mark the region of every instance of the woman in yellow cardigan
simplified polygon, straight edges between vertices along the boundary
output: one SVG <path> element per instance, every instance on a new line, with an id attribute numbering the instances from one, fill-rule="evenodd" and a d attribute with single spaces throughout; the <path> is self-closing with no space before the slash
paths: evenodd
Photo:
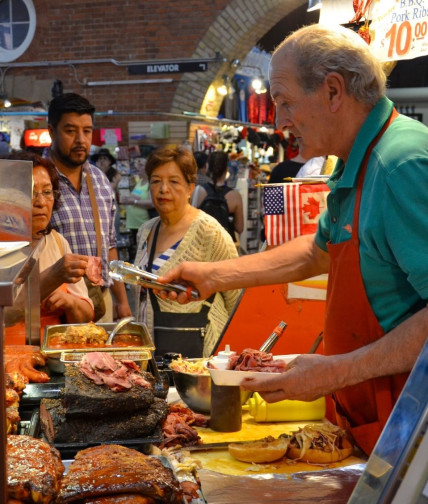
<path id="1" fill-rule="evenodd" d="M 237 257 L 236 248 L 229 234 L 215 219 L 189 204 L 195 185 L 197 169 L 195 160 L 191 152 L 183 147 L 164 147 L 155 151 L 149 156 L 146 167 L 153 204 L 159 215 L 142 225 L 137 236 L 137 249 L 135 264 L 141 268 L 159 275 L 167 271 L 182 261 L 216 261 Z M 240 291 L 234 290 L 216 294 L 208 300 L 183 305 L 158 298 L 150 289 L 147 294 L 137 295 L 138 305 L 137 310 L 139 320 L 145 321 L 152 333 L 156 348 L 156 355 L 162 355 L 168 352 L 176 352 L 188 357 L 209 356 L 218 340 L 238 298 Z"/>

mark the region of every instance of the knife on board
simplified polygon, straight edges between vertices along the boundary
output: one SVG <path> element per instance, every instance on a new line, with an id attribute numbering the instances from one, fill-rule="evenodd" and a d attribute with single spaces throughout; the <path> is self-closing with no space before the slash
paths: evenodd
<path id="1" fill-rule="evenodd" d="M 181 448 L 182 450 L 195 451 L 206 451 L 219 449 L 223 449 L 227 448 L 229 444 L 234 443 L 245 443 L 257 441 L 260 441 L 260 439 L 256 439 L 258 440 L 248 441 L 242 441 L 244 440 L 234 441 L 217 442 L 209 443 L 203 443 L 199 445 L 184 446 Z"/>

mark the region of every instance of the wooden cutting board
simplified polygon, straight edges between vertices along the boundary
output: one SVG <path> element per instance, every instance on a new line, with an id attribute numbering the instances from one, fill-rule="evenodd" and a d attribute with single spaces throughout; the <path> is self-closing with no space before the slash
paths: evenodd
<path id="1" fill-rule="evenodd" d="M 218 472 L 223 474 L 241 476 L 245 475 L 268 474 L 274 473 L 279 474 L 288 474 L 292 473 L 342 467 L 367 462 L 363 455 L 360 451 L 342 461 L 327 465 L 314 465 L 301 462 L 295 462 L 285 458 L 274 462 L 263 464 L 252 464 L 238 461 L 231 456 L 227 449 L 220 449 L 192 452 L 192 457 L 200 461 L 203 468 Z M 305 426 L 308 422 L 283 422 L 261 423 L 257 422 L 247 413 L 243 413 L 241 431 L 228 433 L 216 432 L 208 428 L 197 428 L 203 443 L 212 443 L 255 440 L 270 436 L 276 437 L 284 433 L 288 434 Z M 309 422 L 312 423 L 321 423 L 321 422 Z"/>

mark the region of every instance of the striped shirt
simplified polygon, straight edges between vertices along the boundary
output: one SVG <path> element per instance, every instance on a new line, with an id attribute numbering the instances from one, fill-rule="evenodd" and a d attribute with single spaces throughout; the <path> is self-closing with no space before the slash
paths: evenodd
<path id="1" fill-rule="evenodd" d="M 106 175 L 98 168 L 86 162 L 83 168 L 81 190 L 79 194 L 68 178 L 58 170 L 61 196 L 59 208 L 53 210 L 51 221 L 52 227 L 64 236 L 70 244 L 71 249 L 74 253 L 91 256 L 97 256 L 97 240 L 93 213 L 86 180 L 86 171 L 90 173 L 98 206 L 100 220 L 102 244 L 102 274 L 104 285 L 109 286 L 113 283 L 108 274 L 108 259 L 109 249 L 116 247 L 116 235 L 114 225 L 114 218 L 116 210 L 116 205 L 113 191 Z"/>
<path id="2" fill-rule="evenodd" d="M 156 273 L 169 259 L 173 254 L 179 245 L 181 241 L 181 239 L 165 251 L 161 253 L 158 257 L 154 258 L 151 270 L 152 273 Z M 148 271 L 148 262 L 149 258 L 146 246 L 146 242 L 144 242 L 143 253 L 140 264 L 136 265 L 145 270 Z"/>
<path id="3" fill-rule="evenodd" d="M 174 253 L 182 240 L 180 239 L 173 245 L 165 251 L 161 253 L 158 257 L 154 258 L 151 270 L 152 273 L 156 273 L 170 258 Z M 147 313 L 147 293 L 145 288 L 141 288 L 140 293 L 140 301 L 138 309 L 139 311 L 139 316 L 138 321 L 146 320 Z M 143 254 L 141 260 L 137 266 L 146 271 L 148 271 L 148 263 L 149 257 L 147 251 L 147 243 L 146 240 L 143 244 Z"/>

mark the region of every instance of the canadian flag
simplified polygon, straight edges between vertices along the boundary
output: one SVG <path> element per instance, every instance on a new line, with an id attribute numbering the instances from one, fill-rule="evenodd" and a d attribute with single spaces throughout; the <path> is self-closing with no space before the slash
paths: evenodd
<path id="1" fill-rule="evenodd" d="M 269 246 L 275 246 L 295 238 L 300 235 L 314 233 L 320 216 L 327 207 L 326 200 L 329 189 L 325 183 L 299 183 L 290 183 L 266 185 L 264 187 L 265 231 L 266 241 Z"/>

